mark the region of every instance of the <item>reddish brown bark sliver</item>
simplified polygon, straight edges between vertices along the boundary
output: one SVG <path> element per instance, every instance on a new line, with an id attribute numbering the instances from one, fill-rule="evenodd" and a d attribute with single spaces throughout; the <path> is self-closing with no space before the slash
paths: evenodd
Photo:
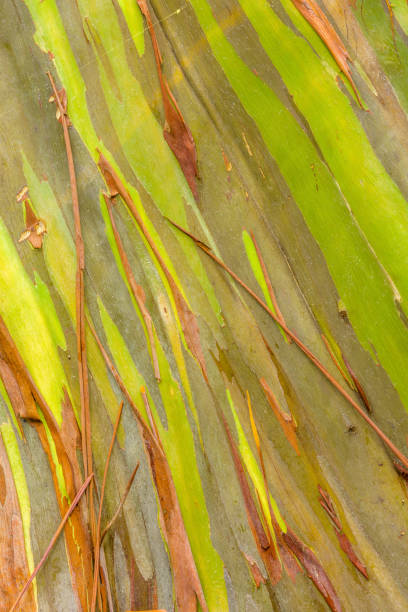
<path id="1" fill-rule="evenodd" d="M 198 200 L 197 179 L 198 175 L 197 156 L 194 140 L 190 130 L 185 122 L 179 107 L 170 89 L 162 70 L 162 57 L 159 48 L 153 24 L 146 0 L 138 0 L 138 5 L 146 20 L 153 47 L 164 107 L 165 121 L 163 132 L 164 137 L 179 163 L 195 199 Z"/>
<path id="2" fill-rule="evenodd" d="M 307 574 L 322 595 L 333 612 L 341 612 L 342 609 L 340 601 L 331 582 L 315 554 L 296 536 L 292 530 L 288 526 L 287 532 L 282 534 L 283 538 L 289 549 L 293 552 L 304 568 Z"/>
<path id="3" fill-rule="evenodd" d="M 363 105 L 351 74 L 350 68 L 348 63 L 351 59 L 343 43 L 324 13 L 315 0 L 292 0 L 294 5 L 307 21 L 326 45 L 340 69 L 348 80 L 353 90 L 359 104 L 362 109 Z"/>

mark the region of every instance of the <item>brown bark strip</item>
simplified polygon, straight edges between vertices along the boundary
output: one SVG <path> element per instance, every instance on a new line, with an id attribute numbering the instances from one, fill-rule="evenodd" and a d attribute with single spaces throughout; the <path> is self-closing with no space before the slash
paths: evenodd
<path id="1" fill-rule="evenodd" d="M 3 359 L 1 347 L 0 348 L 0 376 L 6 389 L 17 424 L 21 437 L 26 442 L 26 438 L 22 426 L 20 415 L 24 409 L 24 403 L 25 389 L 20 387 L 18 381 L 14 376 L 7 362 Z"/>
<path id="2" fill-rule="evenodd" d="M 276 584 L 280 580 L 282 573 L 282 567 L 275 546 L 267 534 L 260 518 L 254 501 L 252 496 L 238 449 L 224 415 L 220 414 L 231 452 L 234 465 L 244 502 L 246 510 L 248 522 L 251 530 L 259 553 L 272 584 Z"/>
<path id="3" fill-rule="evenodd" d="M 336 535 L 338 539 L 340 547 L 347 556 L 351 562 L 368 581 L 369 578 L 366 567 L 360 560 L 357 556 L 348 538 L 343 531 L 339 531 L 335 530 Z"/>
<path id="4" fill-rule="evenodd" d="M 85 334 L 85 309 L 84 272 L 85 264 L 84 245 L 82 236 L 79 204 L 75 169 L 68 128 L 69 124 L 67 112 L 67 100 L 65 90 L 57 91 L 52 75 L 49 71 L 48 74 L 54 94 L 54 100 L 57 106 L 57 118 L 62 123 L 70 180 L 71 191 L 75 228 L 75 243 L 77 264 L 76 279 L 76 326 L 78 371 L 80 390 L 82 440 L 82 449 L 85 478 L 92 472 L 92 457 L 88 375 Z M 95 517 L 93 497 L 93 487 L 92 483 L 87 494 L 92 538 L 95 543 Z"/>
<path id="5" fill-rule="evenodd" d="M 398 462 L 394 460 L 393 463 L 394 466 L 396 470 L 404 479 L 408 481 L 408 469 L 407 469 L 399 464 Z"/>
<path id="6" fill-rule="evenodd" d="M 66 449 L 64 442 L 70 439 L 68 435 L 58 428 L 55 418 L 46 402 L 33 380 L 1 316 L 0 317 L 0 375 L 15 412 L 22 418 L 31 420 L 36 428 L 44 449 L 49 459 L 55 490 L 58 491 L 59 487 L 56 469 L 44 428 L 37 409 L 38 404 L 55 445 L 56 451 L 62 470 L 67 493 L 70 499 L 74 498 L 81 481 L 80 471 L 75 454 L 75 449 Z M 75 512 L 70 520 L 71 526 L 65 533 L 71 577 L 79 602 L 84 610 L 87 606 L 87 594 L 91 587 L 92 567 L 92 553 L 88 537 L 88 533 L 83 522 L 81 513 Z M 68 507 L 68 499 L 60 494 L 57 498 L 61 515 L 65 513 Z"/>
<path id="7" fill-rule="evenodd" d="M 343 355 L 343 360 L 350 375 L 356 388 L 359 395 L 368 412 L 370 413 L 372 412 L 372 408 L 362 386 L 350 365 Z"/>
<path id="8" fill-rule="evenodd" d="M 101 533 L 101 524 L 103 503 L 107 477 L 109 465 L 114 443 L 122 414 L 123 406 L 123 400 L 120 404 L 111 439 L 106 459 L 101 489 L 98 515 L 96 531 L 96 542 L 94 556 L 94 574 L 91 604 L 91 612 L 95 612 L 98 586 L 99 579 L 100 559 Z"/>
<path id="9" fill-rule="evenodd" d="M 47 230 L 45 223 L 42 219 L 38 219 L 34 213 L 29 199 L 28 197 L 24 199 L 26 228 L 22 233 L 18 241 L 19 243 L 28 240 L 33 247 L 33 248 L 40 249 L 43 243 L 43 237 Z"/>
<path id="10" fill-rule="evenodd" d="M 30 577 L 25 584 L 14 603 L 8 612 L 14 612 L 25 593 L 40 570 L 47 558 L 64 527 L 78 504 L 83 494 L 93 478 L 94 474 L 93 473 L 88 476 L 76 495 L 57 529 L 40 561 L 37 565 Z"/>
<path id="11" fill-rule="evenodd" d="M 178 316 L 187 346 L 197 361 L 201 368 L 204 379 L 208 382 L 206 366 L 200 340 L 200 336 L 198 324 L 195 315 L 190 309 L 175 281 L 161 256 L 159 251 L 147 229 L 130 195 L 114 170 L 106 158 L 99 151 L 99 156 L 98 165 L 112 196 L 116 194 L 120 195 L 139 226 L 140 230 L 148 243 L 166 278 L 172 292 L 175 303 Z"/>
<path id="12" fill-rule="evenodd" d="M 185 612 L 197 612 L 197 600 L 204 612 L 209 612 L 205 599 L 183 520 L 172 475 L 160 440 L 156 438 L 157 430 L 153 433 L 144 420 L 114 365 L 109 357 L 89 319 L 88 324 L 93 334 L 108 367 L 133 410 L 139 426 L 150 466 L 159 502 L 163 530 L 166 537 L 173 575 L 176 601 L 177 608 Z"/>
<path id="13" fill-rule="evenodd" d="M 146 450 L 150 461 L 150 465 L 159 501 L 161 513 L 161 522 L 163 526 L 167 542 L 174 581 L 177 609 L 187 612 L 197 612 L 197 599 L 203 611 L 208 612 L 208 609 L 185 528 L 175 488 L 168 463 L 163 453 L 157 451 L 157 444 L 152 443 L 152 437 L 143 432 L 143 436 Z"/>
<path id="14" fill-rule="evenodd" d="M 289 549 L 293 552 L 304 568 L 308 576 L 323 596 L 330 608 L 334 612 L 341 612 L 342 607 L 334 588 L 315 554 L 298 538 L 292 530 L 288 526 L 287 532 L 282 534 L 284 540 Z"/>
<path id="15" fill-rule="evenodd" d="M 259 588 L 261 584 L 265 584 L 266 580 L 261 571 L 258 565 L 254 559 L 249 555 L 243 552 L 245 558 L 249 569 L 257 589 Z"/>
<path id="16" fill-rule="evenodd" d="M 26 553 L 22 517 L 14 479 L 5 447 L 0 432 L 0 609 L 9 610 L 30 575 Z M 21 612 L 35 612 L 37 607 L 33 590 L 29 590 Z"/>
<path id="17" fill-rule="evenodd" d="M 367 580 L 368 578 L 367 569 L 357 556 L 348 538 L 343 531 L 342 525 L 340 520 L 334 507 L 334 505 L 328 493 L 319 486 L 318 487 L 320 495 L 319 502 L 334 524 L 334 530 L 338 539 L 340 547 L 347 556 L 351 562 L 360 572 Z"/>
<path id="18" fill-rule="evenodd" d="M 298 456 L 300 454 L 296 432 L 296 425 L 292 416 L 293 415 L 288 414 L 282 410 L 277 401 L 275 396 L 264 378 L 261 378 L 260 381 L 268 401 L 287 439 L 294 449 Z"/>
<path id="19" fill-rule="evenodd" d="M 339 531 L 342 531 L 342 526 L 335 509 L 332 501 L 328 493 L 318 484 L 319 495 L 320 494 L 319 502 L 320 504 L 329 516 Z"/>
<path id="20" fill-rule="evenodd" d="M 351 73 L 348 61 L 351 62 L 351 58 L 342 41 L 329 21 L 324 13 L 315 0 L 292 0 L 293 4 L 308 22 L 325 44 L 329 50 L 340 69 L 348 80 L 361 108 L 364 108 L 353 79 Z"/>
<path id="21" fill-rule="evenodd" d="M 356 390 L 352 383 L 352 382 L 344 371 L 339 362 L 332 349 L 328 340 L 324 334 L 321 334 L 321 337 L 333 362 L 336 367 L 343 378 L 351 389 Z"/>
<path id="22" fill-rule="evenodd" d="M 140 465 L 140 462 L 138 462 L 131 475 L 124 491 L 123 495 L 117 508 L 114 514 L 103 530 L 101 534 L 100 541 L 101 546 L 103 541 L 103 540 L 106 535 L 113 525 L 117 519 L 122 509 L 132 485 L 132 484 Z M 133 563 L 135 561 L 132 559 Z"/>
<path id="23" fill-rule="evenodd" d="M 173 221 L 169 220 L 174 226 L 187 235 L 191 237 L 200 248 L 221 267 L 242 287 L 250 294 L 253 298 L 271 317 L 286 333 L 302 351 L 314 364 L 329 381 L 338 391 L 353 407 L 368 424 L 395 455 L 406 468 L 408 468 L 408 459 L 383 432 L 341 385 L 335 380 L 324 366 L 319 360 L 303 343 L 275 314 L 258 296 L 255 292 L 250 289 L 224 262 L 211 252 L 210 248 L 206 246 L 203 242 L 196 238 Z"/>
<path id="24" fill-rule="evenodd" d="M 146 297 L 142 286 L 137 283 L 134 276 L 115 222 L 113 214 L 111 197 L 104 193 L 103 195 L 106 203 L 112 229 L 117 247 L 126 276 L 133 295 L 137 303 L 145 323 L 149 340 L 155 377 L 160 383 L 160 372 L 155 342 L 153 323 L 151 316 L 145 304 Z"/>
<path id="25" fill-rule="evenodd" d="M 165 78 L 162 71 L 162 65 L 163 61 L 159 48 L 154 28 L 146 0 L 138 0 L 139 7 L 146 20 L 153 47 L 164 107 L 165 121 L 163 132 L 164 137 L 179 163 L 196 201 L 198 201 L 198 194 L 196 178 L 198 177 L 197 156 L 194 140 L 190 130 L 186 124 L 181 112 Z"/>
<path id="26" fill-rule="evenodd" d="M 278 304 L 275 293 L 273 289 L 269 275 L 264 261 L 258 244 L 252 231 L 250 233 L 251 237 L 256 250 L 257 255 L 260 263 L 263 275 L 267 286 L 268 292 L 274 307 L 276 313 L 279 319 L 285 324 L 286 324 L 285 320 L 281 311 Z M 292 342 L 292 338 L 287 338 L 288 342 Z"/>

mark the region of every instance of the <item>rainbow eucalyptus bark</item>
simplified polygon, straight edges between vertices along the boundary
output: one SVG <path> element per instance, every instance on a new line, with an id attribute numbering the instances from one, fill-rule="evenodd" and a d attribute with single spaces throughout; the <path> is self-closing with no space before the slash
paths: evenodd
<path id="1" fill-rule="evenodd" d="M 0 272 L 0 533 L 0 609 L 9 610 L 25 587 L 18 609 L 29 611 L 136 610 L 224 611 L 407 610 L 406 559 L 407 554 L 408 300 L 408 7 L 405 1 L 294 0 L 78 0 L 74 2 L 19 0 L 3 3 L 0 30 L 1 103 Z M 92 484 L 73 511 L 72 505 L 92 471 Z"/>

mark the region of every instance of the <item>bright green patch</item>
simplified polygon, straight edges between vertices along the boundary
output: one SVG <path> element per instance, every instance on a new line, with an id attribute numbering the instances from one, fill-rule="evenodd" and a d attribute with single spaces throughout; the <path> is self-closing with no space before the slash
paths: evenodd
<path id="1" fill-rule="evenodd" d="M 23 359 L 59 424 L 61 423 L 61 407 L 63 399 L 63 388 L 70 389 L 60 361 L 57 345 L 54 338 L 55 332 L 59 325 L 54 308 L 48 310 L 44 309 L 43 295 L 39 294 L 24 268 L 4 223 L 0 219 L 0 313 Z"/>
<path id="2" fill-rule="evenodd" d="M 126 20 L 132 39 L 140 57 L 144 54 L 145 49 L 144 30 L 144 25 L 141 12 L 137 5 L 136 1 L 131 3 L 127 0 L 118 0 L 118 3 Z"/>

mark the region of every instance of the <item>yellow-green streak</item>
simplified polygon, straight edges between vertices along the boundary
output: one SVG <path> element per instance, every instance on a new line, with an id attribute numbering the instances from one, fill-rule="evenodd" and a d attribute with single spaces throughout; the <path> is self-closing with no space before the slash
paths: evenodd
<path id="1" fill-rule="evenodd" d="M 54 308 L 45 310 L 43 301 L 44 295 L 39 294 L 24 268 L 9 234 L 2 220 L 0 220 L 0 313 L 25 363 L 39 387 L 59 424 L 61 423 L 61 407 L 63 399 L 63 387 L 70 389 L 60 361 L 56 342 L 54 338 L 57 328 L 59 337 L 63 334 Z M 22 248 L 29 248 L 26 244 Z"/>
<path id="2" fill-rule="evenodd" d="M 242 236 L 247 256 L 254 275 L 261 289 L 267 304 L 272 311 L 277 314 L 269 292 L 265 277 L 262 268 L 254 243 L 249 233 L 244 229 Z M 280 328 L 279 328 L 286 341 L 288 340 L 284 331 Z"/>
<path id="3" fill-rule="evenodd" d="M 144 25 L 142 16 L 136 2 L 130 2 L 127 0 L 118 0 L 118 3 L 122 11 L 126 21 L 133 41 L 140 57 L 144 54 L 145 47 L 144 32 Z"/>
<path id="4" fill-rule="evenodd" d="M 268 501 L 268 492 L 266 489 L 262 473 L 257 461 L 251 449 L 239 419 L 238 415 L 234 406 L 230 391 L 226 390 L 228 400 L 233 416 L 238 436 L 239 448 L 241 455 L 253 484 L 259 495 L 263 511 L 267 519 L 271 533 L 274 534 L 273 526 Z M 282 531 L 286 533 L 287 528 L 274 498 L 269 494 L 272 510 L 279 525 Z"/>
<path id="5" fill-rule="evenodd" d="M 155 274 L 150 274 L 149 279 L 153 294 L 157 296 L 158 307 L 170 341 L 182 384 L 185 392 L 201 438 L 199 422 L 197 412 L 193 398 L 179 336 L 177 332 L 178 327 L 177 323 L 171 315 L 170 307 L 163 293 L 163 287 Z M 143 316 L 130 288 L 115 240 L 105 201 L 101 194 L 100 200 L 102 215 L 105 222 L 106 234 L 116 262 L 118 269 L 127 288 L 136 312 L 143 327 L 150 354 L 152 359 L 152 353 L 150 345 L 150 341 Z M 156 353 L 161 350 L 155 327 L 153 324 L 153 331 L 155 343 Z M 160 278 L 164 284 L 168 285 L 167 280 L 164 275 Z M 172 307 L 176 313 L 174 301 L 172 299 Z M 168 295 L 172 295 L 168 287 Z"/>

